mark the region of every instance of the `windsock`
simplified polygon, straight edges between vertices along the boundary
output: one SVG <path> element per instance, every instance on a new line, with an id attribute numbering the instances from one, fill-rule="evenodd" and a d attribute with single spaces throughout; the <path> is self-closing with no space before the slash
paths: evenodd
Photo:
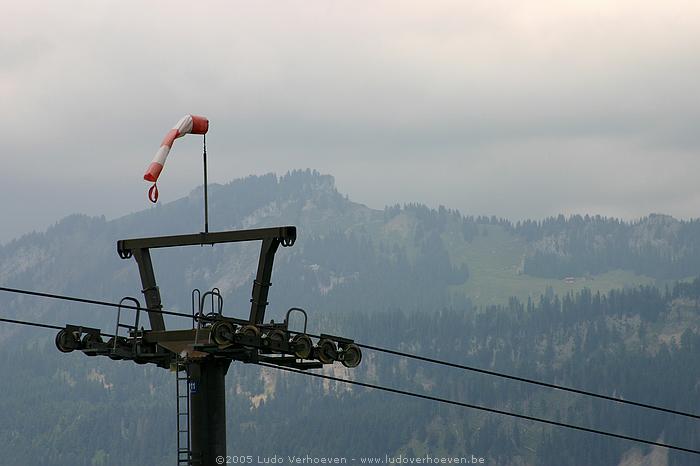
<path id="1" fill-rule="evenodd" d="M 149 199 L 155 203 L 158 197 L 158 191 L 155 183 L 163 169 L 166 160 L 173 143 L 176 139 L 188 134 L 206 134 L 208 130 L 209 122 L 207 118 L 202 116 L 186 115 L 178 121 L 176 125 L 168 132 L 162 142 L 160 147 L 144 175 L 144 180 L 154 183 L 149 192 Z"/>

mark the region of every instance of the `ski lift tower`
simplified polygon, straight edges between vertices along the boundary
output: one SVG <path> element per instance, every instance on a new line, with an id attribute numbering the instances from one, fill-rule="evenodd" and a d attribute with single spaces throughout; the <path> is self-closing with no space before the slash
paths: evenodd
<path id="1" fill-rule="evenodd" d="M 315 341 L 306 333 L 307 315 L 304 310 L 292 307 L 288 310 L 283 322 L 264 322 L 275 254 L 280 246 L 289 247 L 295 243 L 297 235 L 295 226 L 215 232 L 209 232 L 206 139 L 204 139 L 203 152 L 204 184 L 204 232 L 194 234 L 126 239 L 117 242 L 117 252 L 122 259 L 134 258 L 138 266 L 145 307 L 134 297 L 123 298 L 118 309 L 114 336 L 104 342 L 100 329 L 67 324 L 56 336 L 56 347 L 63 352 L 78 350 L 90 356 L 106 356 L 115 360 L 129 360 L 139 364 L 153 364 L 176 372 L 177 418 L 177 464 L 204 466 L 220 465 L 226 454 L 225 376 L 232 361 L 247 363 L 264 363 L 304 370 L 315 369 L 339 361 L 348 368 L 358 367 L 362 357 L 360 348 L 347 338 L 321 334 Z M 191 325 L 186 329 L 166 330 L 161 296 L 150 253 L 151 249 L 212 245 L 238 242 L 261 242 L 261 247 L 256 274 L 252 286 L 249 319 L 234 318 L 224 313 L 224 300 L 217 287 L 202 294 L 198 289 L 192 291 Z M 148 198 L 155 203 L 158 198 L 157 181 L 173 142 L 186 134 L 207 134 L 209 123 L 205 117 L 186 115 L 166 135 L 143 179 L 153 183 Z M 300 313 L 304 319 L 303 332 L 293 332 L 288 327 L 291 313 Z M 141 310 L 147 312 L 150 329 L 142 328 Z M 133 320 L 125 324 L 122 313 L 134 309 Z"/>
<path id="2" fill-rule="evenodd" d="M 225 377 L 232 360 L 251 364 L 261 362 L 304 370 L 318 368 L 338 361 L 347 367 L 357 367 L 361 360 L 361 350 L 349 339 L 322 333 L 315 343 L 306 332 L 307 313 L 298 307 L 289 309 L 283 322 L 264 321 L 275 253 L 280 245 L 288 248 L 296 241 L 296 228 L 292 226 L 119 240 L 116 248 L 122 259 L 134 258 L 138 266 L 145 300 L 145 308 L 133 297 L 124 298 L 118 311 L 114 337 L 103 342 L 100 329 L 68 325 L 57 334 L 56 343 L 59 350 L 65 352 L 79 350 L 90 356 L 106 356 L 115 360 L 130 360 L 140 364 L 149 363 L 175 371 L 177 376 L 178 464 L 209 466 L 216 464 L 216 457 L 226 457 Z M 261 241 L 257 271 L 252 287 L 250 311 L 248 319 L 225 316 L 223 299 L 218 289 L 213 289 L 202 294 L 196 289 L 192 291 L 193 302 L 191 326 L 184 329 L 166 330 L 161 299 L 150 254 L 152 249 L 240 242 Z M 296 311 L 304 317 L 304 330 L 295 333 L 289 329 L 289 316 Z M 135 309 L 133 322 L 123 323 L 123 312 L 128 309 Z M 142 310 L 147 313 L 151 329 L 140 328 Z"/>

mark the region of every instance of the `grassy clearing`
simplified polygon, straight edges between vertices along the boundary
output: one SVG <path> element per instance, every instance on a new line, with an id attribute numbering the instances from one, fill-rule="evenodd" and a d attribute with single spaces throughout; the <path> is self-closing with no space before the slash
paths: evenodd
<path id="1" fill-rule="evenodd" d="M 612 289 L 654 283 L 654 279 L 623 270 L 616 270 L 593 276 L 575 277 L 574 283 L 570 284 L 558 279 L 547 279 L 521 274 L 522 263 L 526 250 L 525 241 L 510 234 L 499 226 L 481 226 L 483 233 L 469 243 L 464 242 L 461 236 L 453 233 L 446 234 L 444 239 L 451 252 L 454 264 L 466 263 L 470 271 L 470 278 L 464 285 L 454 287 L 454 291 L 464 291 L 477 305 L 504 304 L 512 295 L 525 301 L 529 296 L 536 300 L 550 286 L 555 293 L 562 295 L 570 291 L 577 291 L 586 288 L 596 291 L 606 292 Z"/>

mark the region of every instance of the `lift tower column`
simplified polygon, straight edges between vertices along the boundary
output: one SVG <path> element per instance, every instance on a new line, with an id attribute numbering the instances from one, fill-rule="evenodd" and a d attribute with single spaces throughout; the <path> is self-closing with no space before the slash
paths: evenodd
<path id="1" fill-rule="evenodd" d="M 226 422 L 225 399 L 225 377 L 231 361 L 210 356 L 200 361 L 187 363 L 187 369 L 189 380 L 190 412 L 191 464 L 196 465 L 208 465 L 221 464 L 216 462 L 216 457 L 226 457 Z"/>

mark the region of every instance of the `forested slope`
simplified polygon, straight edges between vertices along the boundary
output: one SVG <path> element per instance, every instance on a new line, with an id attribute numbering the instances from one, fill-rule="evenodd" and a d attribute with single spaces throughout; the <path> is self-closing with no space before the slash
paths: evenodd
<path id="1" fill-rule="evenodd" d="M 700 282 L 691 278 L 700 274 L 697 222 L 654 216 L 631 223 L 597 217 L 575 217 L 516 223 L 489 217 L 468 217 L 447 208 L 432 209 L 416 204 L 376 210 L 352 202 L 336 190 L 332 178 L 307 170 L 282 176 L 251 177 L 211 188 L 212 230 L 292 224 L 300 229 L 297 245 L 278 251 L 268 317 L 279 319 L 290 305 L 308 309 L 310 330 L 352 335 L 356 340 L 693 412 L 699 389 Z M 467 410 L 315 381 L 301 376 L 237 364 L 231 367 L 227 381 L 229 451 L 243 454 L 380 455 L 389 454 L 474 454 L 488 458 L 491 464 L 635 464 L 645 455 L 654 464 L 696 464 L 694 457 Z M 174 374 L 150 367 L 55 351 L 52 331 L 0 325 L 0 443 L 3 447 L 3 464 L 18 465 L 31 461 L 49 465 L 173 464 L 175 456 Z M 114 220 L 76 215 L 64 219 L 44 232 L 27 235 L 0 247 L 0 284 L 112 300 L 128 295 L 141 297 L 136 264 L 116 257 L 116 239 L 158 234 L 190 233 L 199 229 L 201 191 L 194 191 L 189 197 Z M 694 422 L 485 377 L 369 353 L 357 370 L 335 369 L 338 375 L 698 448 L 700 433 Z M 219 287 L 225 296 L 225 315 L 245 316 L 257 255 L 256 247 L 232 246 L 154 253 L 159 284 L 167 309 L 189 311 L 191 288 Z M 90 306 L 54 302 L 2 293 L 0 297 L 1 316 L 59 324 L 80 323 L 114 329 L 114 311 Z M 189 326 L 187 321 L 168 319 L 169 328 Z"/>

